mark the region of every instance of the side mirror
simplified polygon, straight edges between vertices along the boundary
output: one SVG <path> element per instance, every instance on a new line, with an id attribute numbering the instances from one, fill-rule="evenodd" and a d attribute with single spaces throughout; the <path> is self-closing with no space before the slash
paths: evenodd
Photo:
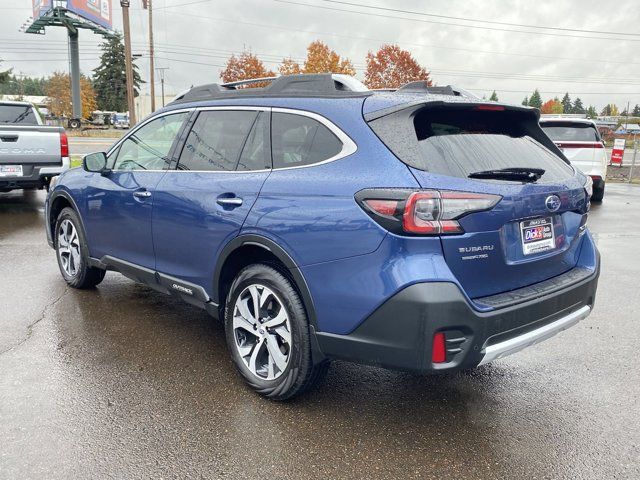
<path id="1" fill-rule="evenodd" d="M 105 152 L 97 152 L 86 155 L 83 159 L 83 167 L 85 171 L 96 173 L 104 174 L 108 174 L 111 170 L 107 168 L 107 158 Z"/>

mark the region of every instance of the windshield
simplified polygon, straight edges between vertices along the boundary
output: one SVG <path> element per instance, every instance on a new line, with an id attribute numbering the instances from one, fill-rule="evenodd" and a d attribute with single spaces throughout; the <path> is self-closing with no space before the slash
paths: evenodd
<path id="1" fill-rule="evenodd" d="M 30 105 L 14 105 L 0 104 L 0 124 L 14 124 L 35 125 L 39 125 L 35 115 L 34 110 Z"/>
<path id="2" fill-rule="evenodd" d="M 578 123 L 565 123 L 556 122 L 552 123 L 541 124 L 543 131 L 554 141 L 560 142 L 575 141 L 596 142 L 600 141 L 597 130 L 593 125 Z"/>

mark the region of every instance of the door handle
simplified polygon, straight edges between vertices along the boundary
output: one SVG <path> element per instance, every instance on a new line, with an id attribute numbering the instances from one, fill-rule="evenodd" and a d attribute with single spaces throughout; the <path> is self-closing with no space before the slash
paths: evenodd
<path id="1" fill-rule="evenodd" d="M 233 206 L 235 207 L 240 206 L 243 204 L 243 200 L 241 198 L 237 197 L 225 198 L 227 197 L 217 198 L 217 203 L 222 206 Z"/>
<path id="2" fill-rule="evenodd" d="M 152 193 L 149 191 L 143 190 L 145 191 L 137 191 L 133 192 L 133 196 L 134 196 L 138 198 L 148 198 L 152 196 Z"/>

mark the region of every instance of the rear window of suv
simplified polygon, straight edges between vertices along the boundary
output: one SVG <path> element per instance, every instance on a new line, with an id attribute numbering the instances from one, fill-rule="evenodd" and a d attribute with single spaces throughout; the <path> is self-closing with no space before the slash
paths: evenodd
<path id="1" fill-rule="evenodd" d="M 0 124 L 12 124 L 35 125 L 39 125 L 33 109 L 30 105 L 14 105 L 0 104 Z"/>
<path id="2" fill-rule="evenodd" d="M 552 140 L 560 142 L 574 141 L 599 142 L 600 140 L 597 130 L 593 125 L 574 122 L 575 123 L 567 122 L 552 122 L 547 123 L 541 123 L 541 126 L 544 131 Z"/>
<path id="3" fill-rule="evenodd" d="M 390 149 L 405 163 L 415 168 L 437 174 L 465 178 L 474 172 L 517 167 L 528 168 L 540 168 L 546 170 L 539 182 L 552 182 L 564 180 L 573 174 L 571 167 L 534 137 L 544 137 L 537 124 L 517 112 L 501 111 L 479 111 L 457 108 L 423 108 L 410 117 L 400 115 L 395 118 L 391 115 L 372 121 L 371 126 Z"/>

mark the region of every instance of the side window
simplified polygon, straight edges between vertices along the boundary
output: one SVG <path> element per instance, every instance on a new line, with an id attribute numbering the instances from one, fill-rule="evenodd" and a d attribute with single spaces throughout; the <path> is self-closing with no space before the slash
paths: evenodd
<path id="1" fill-rule="evenodd" d="M 113 170 L 163 170 L 168 168 L 171 161 L 169 154 L 174 141 L 179 133 L 183 123 L 189 114 L 181 113 L 166 115 L 153 120 L 137 130 L 132 134 L 121 144 L 115 157 L 115 161 L 113 165 Z"/>
<path id="2" fill-rule="evenodd" d="M 221 110 L 217 111 L 205 111 L 201 112 L 188 136 L 180 157 L 178 169 L 183 170 L 206 171 L 231 171 L 235 170 L 248 134 L 258 115 L 257 111 L 240 111 Z"/>
<path id="3" fill-rule="evenodd" d="M 295 114 L 281 113 L 273 113 L 272 118 L 272 138 L 273 164 L 274 168 L 281 168 L 308 165 L 324 161 L 338 154 L 342 149 L 342 143 L 329 129 L 313 118 Z"/>
<path id="4" fill-rule="evenodd" d="M 255 122 L 242 151 L 237 167 L 238 171 L 262 170 L 271 168 L 270 149 L 269 114 L 266 112 L 261 112 Z"/>

